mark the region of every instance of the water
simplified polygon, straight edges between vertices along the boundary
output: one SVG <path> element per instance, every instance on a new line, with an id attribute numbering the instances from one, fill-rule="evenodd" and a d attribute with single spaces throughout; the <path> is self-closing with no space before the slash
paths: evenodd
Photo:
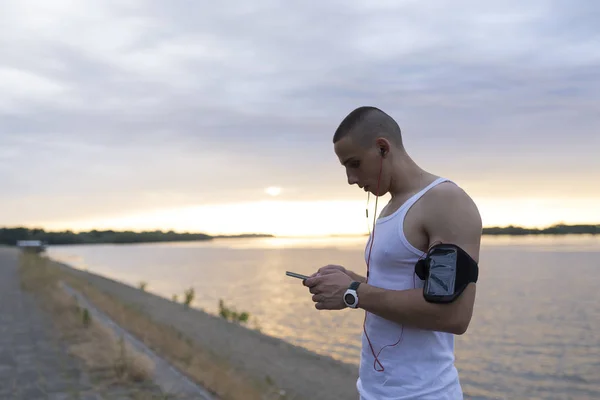
<path id="1" fill-rule="evenodd" d="M 586 236 L 534 237 L 484 237 L 480 259 L 480 274 L 474 315 L 468 333 L 456 338 L 457 363 L 466 399 L 600 399 L 600 237 Z M 301 239 L 232 239 L 209 242 L 128 245 L 56 246 L 49 249 L 50 256 L 75 266 L 137 286 L 141 280 L 148 283 L 147 290 L 168 298 L 175 294 L 181 299 L 186 288 L 193 287 L 196 291 L 195 306 L 217 314 L 219 298 L 239 311 L 249 311 L 264 333 L 350 363 L 357 364 L 363 315 L 361 310 L 319 311 L 315 309 L 309 291 L 296 279 L 285 276 L 286 269 L 308 275 L 325 264 L 340 264 L 362 274 L 365 269 L 363 254 L 365 237 L 353 238 Z"/>

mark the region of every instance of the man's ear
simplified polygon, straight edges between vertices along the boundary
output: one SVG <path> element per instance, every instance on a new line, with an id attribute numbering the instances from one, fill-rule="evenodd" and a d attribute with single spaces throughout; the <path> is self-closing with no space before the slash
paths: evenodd
<path id="1" fill-rule="evenodd" d="M 384 157 L 389 153 L 391 145 L 390 144 L 388 140 L 384 138 L 378 138 L 376 141 L 376 145 L 378 148 L 378 152 L 380 156 Z"/>

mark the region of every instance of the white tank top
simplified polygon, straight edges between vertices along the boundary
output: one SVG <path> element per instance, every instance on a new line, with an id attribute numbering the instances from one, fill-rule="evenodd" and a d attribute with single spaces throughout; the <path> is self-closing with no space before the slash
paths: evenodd
<path id="1" fill-rule="evenodd" d="M 365 329 L 374 351 L 385 371 L 381 372 L 381 365 L 375 363 L 375 359 L 364 331 L 362 337 L 362 348 L 357 387 L 362 400 L 462 400 L 463 396 L 457 370 L 454 364 L 454 335 L 448 333 L 417 329 L 397 324 L 367 312 L 365 324 Z M 423 283 L 414 273 L 414 265 L 424 253 L 409 244 L 403 231 L 404 219 L 409 209 L 432 187 L 449 180 L 444 178 L 439 178 L 410 198 L 393 214 L 378 219 L 375 228 L 375 239 L 372 249 L 369 272 L 368 284 L 377 287 L 394 290 L 403 290 L 423 287 Z M 371 236 L 365 249 L 365 260 L 368 259 Z"/>

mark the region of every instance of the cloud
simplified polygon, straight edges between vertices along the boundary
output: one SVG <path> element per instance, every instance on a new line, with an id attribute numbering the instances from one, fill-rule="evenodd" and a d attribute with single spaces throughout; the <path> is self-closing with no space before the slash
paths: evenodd
<path id="1" fill-rule="evenodd" d="M 198 204 L 264 199 L 264 187 L 282 186 L 281 199 L 353 198 L 355 192 L 346 186 L 344 174 L 333 153 L 330 136 L 347 112 L 364 103 L 380 106 L 398 119 L 414 158 L 435 173 L 445 174 L 478 188 L 486 188 L 492 175 L 500 193 L 514 186 L 530 187 L 547 175 L 560 176 L 568 186 L 570 176 L 596 178 L 600 165 L 594 149 L 600 147 L 598 102 L 600 90 L 598 4 L 591 1 L 457 2 L 378 1 L 292 2 L 258 1 L 246 4 L 144 1 L 8 1 L 0 7 L 0 174 L 4 192 L 0 205 L 0 219 L 13 223 Z"/>

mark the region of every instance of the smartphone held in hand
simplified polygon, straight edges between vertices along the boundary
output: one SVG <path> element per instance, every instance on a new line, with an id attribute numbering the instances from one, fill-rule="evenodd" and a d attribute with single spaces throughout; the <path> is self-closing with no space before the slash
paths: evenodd
<path id="1" fill-rule="evenodd" d="M 304 280 L 309 278 L 309 276 L 304 275 L 288 271 L 286 271 L 286 275 L 292 277 L 293 277 Z"/>

